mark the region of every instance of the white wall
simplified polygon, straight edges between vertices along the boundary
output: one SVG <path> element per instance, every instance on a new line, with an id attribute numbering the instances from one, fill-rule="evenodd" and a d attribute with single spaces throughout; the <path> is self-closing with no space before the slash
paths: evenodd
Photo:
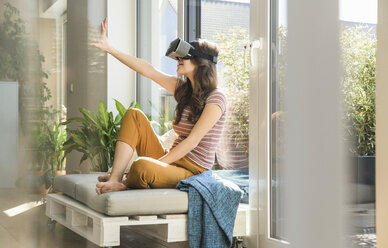
<path id="1" fill-rule="evenodd" d="M 136 56 L 136 1 L 118 0 L 107 1 L 108 29 L 108 34 L 111 45 L 122 52 Z M 120 62 L 113 57 L 109 55 L 107 63 L 107 74 L 108 78 L 107 91 L 107 95 L 108 111 L 112 111 L 114 115 L 117 114 L 114 99 L 118 100 L 127 108 L 132 101 L 135 101 L 136 93 L 136 73 Z"/>

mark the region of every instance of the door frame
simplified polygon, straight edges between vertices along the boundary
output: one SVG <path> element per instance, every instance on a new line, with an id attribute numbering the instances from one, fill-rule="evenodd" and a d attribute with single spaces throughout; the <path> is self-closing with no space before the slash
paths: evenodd
<path id="1" fill-rule="evenodd" d="M 271 13 L 269 0 L 251 0 L 250 5 L 250 27 L 251 57 L 250 78 L 250 124 L 249 131 L 250 141 L 249 156 L 250 165 L 249 169 L 250 179 L 250 207 L 249 228 L 248 247 L 260 247 L 283 248 L 287 246 L 287 243 L 270 238 L 270 181 L 270 77 L 270 21 Z M 254 42 L 257 42 L 253 47 Z"/>

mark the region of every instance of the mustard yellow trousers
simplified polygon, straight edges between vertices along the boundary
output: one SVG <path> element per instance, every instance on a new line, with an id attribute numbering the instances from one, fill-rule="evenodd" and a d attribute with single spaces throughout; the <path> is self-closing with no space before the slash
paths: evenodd
<path id="1" fill-rule="evenodd" d="M 200 173 L 207 170 L 194 162 L 185 156 L 171 164 L 167 164 L 157 160 L 169 151 L 164 149 L 153 129 L 145 114 L 140 110 L 132 108 L 127 111 L 123 118 L 117 140 L 127 143 L 134 151 L 136 150 L 139 157 L 131 166 L 126 178 L 126 183 L 128 187 L 137 189 L 146 188 L 175 188 L 175 187 L 179 181 Z"/>

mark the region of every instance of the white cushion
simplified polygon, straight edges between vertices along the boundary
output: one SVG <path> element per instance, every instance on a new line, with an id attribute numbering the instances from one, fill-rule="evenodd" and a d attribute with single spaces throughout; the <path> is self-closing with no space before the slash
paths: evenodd
<path id="1" fill-rule="evenodd" d="M 188 207 L 188 198 L 187 193 L 176 189 L 148 189 L 128 190 L 124 191 L 107 193 L 99 195 L 95 192 L 98 174 L 79 174 L 75 175 L 67 175 L 56 177 L 54 181 L 54 186 L 56 190 L 60 191 L 73 198 L 85 204 L 92 209 L 111 216 L 157 214 L 187 213 Z"/>

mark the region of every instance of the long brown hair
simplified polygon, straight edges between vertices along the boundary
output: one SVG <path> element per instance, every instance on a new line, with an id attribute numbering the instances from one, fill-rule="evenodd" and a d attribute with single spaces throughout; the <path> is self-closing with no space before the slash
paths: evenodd
<path id="1" fill-rule="evenodd" d="M 176 118 L 173 123 L 177 124 L 180 122 L 184 108 L 188 106 L 191 111 L 188 118 L 189 121 L 195 123 L 199 118 L 205 106 L 206 100 L 210 92 L 217 88 L 218 83 L 217 76 L 217 71 L 216 64 L 207 59 L 196 56 L 191 61 L 197 66 L 197 68 L 194 74 L 194 88 L 193 88 L 189 78 L 179 79 L 174 95 L 177 102 L 176 111 Z M 218 56 L 218 50 L 216 44 L 203 40 L 189 42 L 197 51 L 197 49 L 203 53 L 215 56 Z"/>

